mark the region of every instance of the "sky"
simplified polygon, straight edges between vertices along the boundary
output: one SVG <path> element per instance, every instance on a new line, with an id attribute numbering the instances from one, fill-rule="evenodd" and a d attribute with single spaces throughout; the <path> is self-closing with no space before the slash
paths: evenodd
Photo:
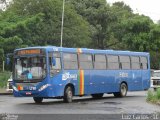
<path id="1" fill-rule="evenodd" d="M 126 4 L 130 6 L 134 12 L 135 13 L 144 14 L 145 16 L 149 16 L 154 22 L 158 22 L 156 21 L 160 20 L 160 0 L 107 0 L 107 2 L 111 4 L 118 1 L 122 1 Z"/>

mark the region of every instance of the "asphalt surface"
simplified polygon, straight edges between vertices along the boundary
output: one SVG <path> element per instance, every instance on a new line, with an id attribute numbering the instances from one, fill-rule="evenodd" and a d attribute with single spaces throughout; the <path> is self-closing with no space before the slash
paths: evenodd
<path id="1" fill-rule="evenodd" d="M 35 104 L 32 98 L 16 98 L 11 95 L 0 95 L 0 119 L 2 115 L 3 116 L 8 115 L 13 115 L 14 118 L 17 114 L 18 115 L 18 119 L 28 119 L 32 120 L 39 119 L 54 119 L 60 118 L 57 120 L 63 119 L 67 120 L 76 118 L 77 120 L 80 119 L 92 120 L 103 119 L 109 119 L 113 120 L 118 118 L 121 119 L 125 119 L 134 118 L 136 114 L 141 115 L 149 115 L 152 117 L 147 117 L 148 119 L 149 120 L 153 118 L 159 120 L 160 118 L 160 106 L 151 104 L 146 102 L 146 97 L 147 93 L 148 92 L 145 91 L 141 92 L 128 92 L 127 96 L 123 98 L 116 98 L 111 94 L 112 95 L 105 94 L 103 98 L 101 99 L 93 99 L 89 96 L 85 97 L 75 97 L 72 103 L 65 103 L 64 104 L 62 100 L 54 99 L 45 99 L 42 104 Z M 131 116 L 124 116 L 126 115 L 130 115 L 131 113 Z"/>

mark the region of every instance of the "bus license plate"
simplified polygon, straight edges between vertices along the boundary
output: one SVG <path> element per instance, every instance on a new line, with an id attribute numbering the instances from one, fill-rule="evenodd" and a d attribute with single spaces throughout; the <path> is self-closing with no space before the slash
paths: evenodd
<path id="1" fill-rule="evenodd" d="M 36 87 L 34 86 L 26 86 L 25 85 L 24 90 L 36 90 Z"/>

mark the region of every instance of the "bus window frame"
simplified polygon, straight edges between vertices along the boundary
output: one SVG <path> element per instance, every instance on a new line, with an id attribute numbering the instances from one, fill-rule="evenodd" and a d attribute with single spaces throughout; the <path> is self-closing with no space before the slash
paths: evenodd
<path id="1" fill-rule="evenodd" d="M 97 53 L 93 55 L 93 69 L 96 70 L 107 70 L 107 61 L 106 54 L 99 54 Z M 104 55 L 105 59 L 105 62 L 102 62 L 106 64 L 105 69 L 99 69 L 95 68 L 96 58 L 95 60 L 96 56 L 97 55 Z M 100 63 L 103 63 L 99 61 L 97 61 Z"/>
<path id="2" fill-rule="evenodd" d="M 70 52 L 63 52 L 62 55 L 62 59 L 61 60 L 63 64 L 63 69 L 66 70 L 78 70 L 79 68 L 78 58 L 78 54 L 76 53 Z M 76 55 L 77 65 L 77 69 L 65 69 L 64 66 L 64 55 L 65 53 L 68 54 L 72 54 Z M 71 60 L 70 62 L 72 62 Z"/>
<path id="3" fill-rule="evenodd" d="M 120 65 L 120 70 L 132 70 L 131 63 L 131 57 L 128 55 L 118 55 L 119 57 L 119 65 L 120 63 L 119 67 Z M 130 67 L 131 68 L 125 69 L 122 68 L 122 63 L 128 63 L 128 62 L 124 62 L 120 61 L 120 57 L 128 57 L 129 58 L 129 62 Z"/>
<path id="4" fill-rule="evenodd" d="M 121 70 L 120 65 L 119 55 L 113 54 L 106 54 L 106 58 L 107 66 L 107 70 Z M 109 69 L 108 67 L 109 63 L 108 60 L 108 56 L 117 56 L 118 58 L 118 65 L 119 65 L 118 69 Z M 111 62 L 114 63 L 116 62 Z"/>
<path id="5" fill-rule="evenodd" d="M 142 70 L 148 70 L 149 69 L 148 64 L 148 60 L 147 56 L 140 56 L 140 66 Z M 144 62 L 141 61 L 141 58 L 146 58 L 147 62 L 147 64 L 146 62 L 147 67 L 148 68 L 144 69 L 143 64 Z"/>
<path id="6" fill-rule="evenodd" d="M 94 70 L 94 61 L 93 54 L 89 53 L 81 53 L 79 54 L 78 55 L 78 66 L 79 64 L 78 68 L 80 69 L 87 70 Z M 86 61 L 80 61 L 80 55 L 84 54 L 82 55 L 86 54 L 84 55 L 91 55 L 91 60 L 92 58 L 91 63 L 92 63 L 92 67 L 93 68 L 89 69 L 80 68 L 80 62 L 88 62 Z"/>
<path id="7" fill-rule="evenodd" d="M 131 70 L 141 70 L 141 66 L 140 59 L 141 56 L 134 56 L 132 55 L 130 56 L 131 60 Z M 136 62 L 132 62 L 132 57 L 138 57 L 139 59 L 139 69 L 133 69 L 132 64 L 133 63 L 138 63 Z"/>
<path id="8" fill-rule="evenodd" d="M 61 53 L 60 51 L 49 51 L 48 54 L 48 72 L 50 76 L 50 77 L 54 77 L 53 76 L 61 71 L 62 71 L 63 66 L 62 62 L 62 58 Z M 55 60 L 55 58 L 59 58 L 60 60 L 60 69 L 55 69 L 56 72 L 52 74 L 51 73 L 51 66 L 53 57 Z M 59 53 L 59 56 L 57 57 L 54 56 L 54 53 Z M 51 62 L 50 60 L 51 57 Z M 51 64 L 50 65 L 50 63 L 51 63 Z"/>

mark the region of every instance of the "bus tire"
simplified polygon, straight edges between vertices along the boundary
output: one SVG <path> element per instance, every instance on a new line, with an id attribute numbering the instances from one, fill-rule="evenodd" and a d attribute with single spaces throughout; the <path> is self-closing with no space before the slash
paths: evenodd
<path id="1" fill-rule="evenodd" d="M 36 104 L 37 103 L 42 103 L 43 99 L 42 97 L 33 97 L 33 98 Z"/>
<path id="2" fill-rule="evenodd" d="M 115 97 L 125 97 L 127 93 L 128 88 L 127 87 L 126 83 L 121 83 L 120 88 L 120 92 L 113 93 Z"/>
<path id="3" fill-rule="evenodd" d="M 65 89 L 64 93 L 64 97 L 63 98 L 64 102 L 69 103 L 73 102 L 72 101 L 73 95 L 73 91 L 71 87 L 69 86 Z"/>
<path id="4" fill-rule="evenodd" d="M 91 94 L 92 98 L 99 99 L 103 97 L 103 93 L 98 93 L 100 94 Z"/>

